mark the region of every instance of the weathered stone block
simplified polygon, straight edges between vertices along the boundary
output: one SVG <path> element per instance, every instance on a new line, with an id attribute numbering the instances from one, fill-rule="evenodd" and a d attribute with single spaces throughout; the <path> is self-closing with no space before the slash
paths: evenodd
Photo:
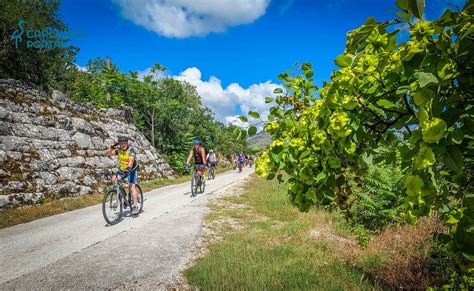
<path id="1" fill-rule="evenodd" d="M 61 179 L 68 180 L 72 180 L 76 179 L 80 177 L 84 174 L 84 170 L 80 168 L 68 167 L 61 167 L 55 171 L 59 176 Z"/>
<path id="2" fill-rule="evenodd" d="M 105 157 L 90 157 L 86 158 L 86 164 L 93 167 L 102 168 L 110 168 L 115 166 L 115 165 L 114 161 L 110 158 L 103 156 Z"/>
<path id="3" fill-rule="evenodd" d="M 87 134 L 94 134 L 95 132 L 94 128 L 93 127 L 90 123 L 83 119 L 75 117 L 72 117 L 72 121 L 73 127 L 77 130 Z"/>
<path id="4" fill-rule="evenodd" d="M 56 183 L 58 179 L 57 178 L 55 175 L 49 172 L 39 172 L 39 176 L 40 176 L 45 185 L 52 185 Z"/>
<path id="5" fill-rule="evenodd" d="M 94 145 L 93 144 L 90 136 L 82 133 L 81 132 L 77 132 L 71 137 L 80 148 L 93 148 Z"/>
<path id="6" fill-rule="evenodd" d="M 85 162 L 86 162 L 85 158 L 81 156 L 73 156 L 75 157 L 70 157 L 59 159 L 57 160 L 59 165 L 62 167 L 66 166 L 71 167 L 79 167 L 86 166 Z"/>
<path id="7" fill-rule="evenodd" d="M 25 188 L 26 184 L 24 182 L 16 181 L 10 181 L 8 184 L 7 188 L 11 190 L 21 190 L 21 189 Z"/>

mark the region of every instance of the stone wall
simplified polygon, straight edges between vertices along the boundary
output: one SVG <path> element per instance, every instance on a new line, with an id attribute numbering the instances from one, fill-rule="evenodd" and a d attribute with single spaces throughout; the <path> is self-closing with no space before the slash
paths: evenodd
<path id="1" fill-rule="evenodd" d="M 19 81 L 0 79 L 0 165 L 0 208 L 11 207 L 40 203 L 44 198 L 55 199 L 70 196 L 77 196 L 103 190 L 108 184 L 110 171 L 116 164 L 116 159 L 107 157 L 104 153 L 116 139 L 118 135 L 127 135 L 138 152 L 138 159 L 140 164 L 139 181 L 163 177 L 169 177 L 173 175 L 172 169 L 131 122 L 131 108 L 126 108 L 97 110 L 90 104 L 82 105 L 75 103 L 58 91 L 54 91 L 50 96 L 32 85 L 28 85 Z"/>

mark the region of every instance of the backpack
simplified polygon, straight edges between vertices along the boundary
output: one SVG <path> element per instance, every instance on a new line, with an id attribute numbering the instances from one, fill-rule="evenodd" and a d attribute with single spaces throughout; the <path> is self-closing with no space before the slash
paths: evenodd
<path id="1" fill-rule="evenodd" d="M 216 162 L 217 160 L 215 153 L 211 153 L 210 155 L 209 153 L 209 161 L 212 162 Z"/>

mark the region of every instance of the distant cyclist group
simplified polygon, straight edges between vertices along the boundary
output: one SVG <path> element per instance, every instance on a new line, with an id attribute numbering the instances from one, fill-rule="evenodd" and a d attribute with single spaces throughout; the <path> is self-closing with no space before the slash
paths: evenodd
<path id="1" fill-rule="evenodd" d="M 143 193 L 137 182 L 139 167 L 136 148 L 129 146 L 129 139 L 125 136 L 119 136 L 118 139 L 107 151 L 107 156 L 117 156 L 118 160 L 118 167 L 112 171 L 112 179 L 113 185 L 103 198 L 102 208 L 104 217 L 108 224 L 112 225 L 120 221 L 124 209 L 129 208 L 132 216 L 138 215 L 143 209 Z M 216 169 L 218 164 L 218 160 L 216 154 L 211 148 L 207 154 L 199 139 L 193 140 L 193 145 L 189 152 L 185 165 L 186 170 L 191 168 L 190 161 L 194 161 L 192 170 L 191 189 L 191 197 L 195 197 L 198 192 L 203 193 L 205 189 L 206 179 L 210 180 L 215 178 Z M 251 167 L 257 157 L 247 155 L 242 152 L 232 155 L 233 170 L 238 168 L 240 173 L 243 167 L 247 166 Z M 128 181 L 128 193 L 120 182 Z"/>
<path id="2" fill-rule="evenodd" d="M 240 174 L 240 171 L 241 173 L 244 166 L 252 167 L 253 163 L 256 161 L 257 157 L 258 156 L 248 155 L 242 152 L 240 152 L 240 153 L 232 155 L 232 160 L 233 168 L 234 170 L 238 168 Z"/>

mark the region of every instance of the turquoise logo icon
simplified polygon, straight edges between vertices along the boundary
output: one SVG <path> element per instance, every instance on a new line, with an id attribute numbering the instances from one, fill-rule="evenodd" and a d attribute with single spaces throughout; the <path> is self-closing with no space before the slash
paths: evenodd
<path id="1" fill-rule="evenodd" d="M 20 43 L 21 43 L 23 39 L 23 35 L 25 30 L 23 26 L 23 25 L 27 23 L 24 19 L 20 19 L 18 23 L 19 28 L 13 32 L 12 37 L 11 35 L 11 40 L 14 40 L 15 42 L 15 47 L 18 48 L 19 44 Z"/>

